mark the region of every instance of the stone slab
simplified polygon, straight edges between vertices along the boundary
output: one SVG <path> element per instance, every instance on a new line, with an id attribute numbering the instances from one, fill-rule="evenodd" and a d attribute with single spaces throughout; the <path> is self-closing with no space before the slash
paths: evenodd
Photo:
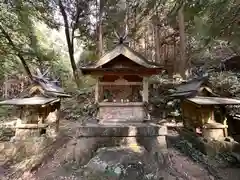
<path id="1" fill-rule="evenodd" d="M 127 147 L 114 147 L 110 148 L 103 148 L 98 150 L 96 156 L 91 159 L 86 166 L 88 168 L 96 172 L 96 171 L 108 174 L 108 175 L 115 176 L 119 177 L 124 174 L 130 174 L 126 172 L 130 166 L 131 165 L 139 166 L 140 169 L 135 169 L 135 173 L 135 176 L 131 178 L 135 179 L 138 174 L 138 172 L 136 172 L 136 170 L 142 170 L 143 172 L 143 166 L 142 162 L 140 162 L 141 157 L 143 156 L 145 152 L 145 148 L 141 148 L 141 151 L 138 153 L 131 152 L 133 151 Z"/>
<path id="2" fill-rule="evenodd" d="M 115 105 L 116 106 L 105 106 L 99 107 L 99 119 L 104 122 L 104 121 L 109 120 L 107 121 L 113 120 L 111 121 L 117 120 L 126 121 L 126 122 L 130 120 L 141 121 L 145 118 L 147 117 L 144 106 L 129 106 L 124 104 L 126 103 L 121 103 L 123 104 L 119 104 L 119 106 Z M 123 106 L 124 105 L 126 106 Z"/>
<path id="3" fill-rule="evenodd" d="M 45 128 L 49 125 L 47 124 L 16 124 L 15 128 L 20 129 L 40 129 L 38 128 L 42 129 L 40 128 Z"/>
<path id="4" fill-rule="evenodd" d="M 77 137 L 145 137 L 162 136 L 166 136 L 167 134 L 167 128 L 168 127 L 159 125 L 152 123 L 135 123 L 130 124 L 126 123 L 121 123 L 123 124 L 88 124 L 78 127 L 76 134 Z"/>
<path id="5" fill-rule="evenodd" d="M 240 144 L 235 141 L 231 142 L 226 141 L 222 140 L 221 141 L 217 140 L 206 139 L 202 137 L 196 135 L 196 134 L 185 129 L 184 128 L 181 132 L 180 130 L 180 136 L 187 140 L 197 149 L 203 153 L 207 155 L 212 156 L 216 155 L 217 153 L 226 152 L 235 152 L 239 153 L 240 151 Z"/>

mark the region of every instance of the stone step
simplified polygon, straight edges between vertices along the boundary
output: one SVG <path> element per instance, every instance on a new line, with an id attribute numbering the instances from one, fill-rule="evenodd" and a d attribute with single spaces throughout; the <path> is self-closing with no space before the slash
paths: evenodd
<path id="1" fill-rule="evenodd" d="M 143 121 L 145 122 L 141 121 L 132 121 L 134 120 L 130 121 L 119 120 L 115 121 L 110 120 L 106 120 L 104 121 L 100 121 L 99 124 L 143 124 L 148 121 Z"/>
<path id="2" fill-rule="evenodd" d="M 81 137 L 121 137 L 146 136 L 166 136 L 167 134 L 167 128 L 168 127 L 159 125 L 152 123 L 115 123 L 117 124 L 111 123 L 105 123 L 103 124 L 88 124 L 78 127 L 78 130 L 76 136 Z"/>
<path id="3" fill-rule="evenodd" d="M 136 120 L 132 119 L 116 119 L 118 118 L 114 119 L 115 118 L 112 119 L 100 120 L 99 124 L 100 122 L 100 124 L 113 123 L 138 123 L 151 122 L 151 120 L 149 119 Z"/>

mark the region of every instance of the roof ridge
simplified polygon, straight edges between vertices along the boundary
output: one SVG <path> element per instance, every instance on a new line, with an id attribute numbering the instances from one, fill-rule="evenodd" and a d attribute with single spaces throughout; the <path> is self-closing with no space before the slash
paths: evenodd
<path id="1" fill-rule="evenodd" d="M 117 56 L 122 55 L 124 56 L 135 63 L 139 64 L 139 65 L 144 67 L 147 68 L 153 68 L 160 67 L 160 66 L 147 60 L 145 57 L 138 52 L 134 50 L 130 47 L 124 44 L 117 44 L 112 50 L 107 52 L 102 56 L 101 57 L 93 66 L 93 68 L 97 68 L 104 65 L 105 64 L 111 61 L 117 57 Z"/>

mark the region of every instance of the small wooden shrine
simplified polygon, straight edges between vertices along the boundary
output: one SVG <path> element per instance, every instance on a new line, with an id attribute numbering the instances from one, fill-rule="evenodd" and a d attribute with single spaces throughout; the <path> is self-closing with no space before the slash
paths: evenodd
<path id="1" fill-rule="evenodd" d="M 63 89 L 58 86 L 54 83 L 42 77 L 34 76 L 33 82 L 30 88 L 26 90 L 20 98 L 11 99 L 0 102 L 0 105 L 10 105 L 17 106 L 18 116 L 16 123 L 14 128 L 16 129 L 14 138 L 18 140 L 21 139 L 26 139 L 26 138 L 39 136 L 43 134 L 46 134 L 52 137 L 56 137 L 59 127 L 59 118 L 60 102 L 60 98 L 69 97 L 69 94 L 64 93 Z"/>
<path id="2" fill-rule="evenodd" d="M 134 122 L 138 121 L 142 122 L 143 120 L 150 119 L 146 107 L 147 102 L 148 104 L 149 90 L 149 77 L 152 75 L 158 74 L 162 72 L 162 67 L 156 66 L 151 63 L 138 53 L 134 51 L 120 40 L 116 47 L 111 51 L 102 56 L 94 65 L 87 67 L 81 68 L 83 73 L 95 77 L 97 81 L 95 91 L 95 100 L 99 107 L 98 116 L 100 122 L 107 122 L 134 121 Z"/>
<path id="3" fill-rule="evenodd" d="M 228 136 L 227 128 L 228 128 L 227 124 L 227 120 L 226 117 L 222 117 L 217 119 L 214 114 L 215 110 L 215 106 L 235 105 L 239 105 L 240 104 L 240 100 L 229 98 L 212 97 L 200 96 L 196 96 L 194 97 L 185 99 L 182 103 L 182 115 L 183 119 L 184 127 L 190 130 L 202 135 L 207 138 L 220 139 L 224 137 Z"/>

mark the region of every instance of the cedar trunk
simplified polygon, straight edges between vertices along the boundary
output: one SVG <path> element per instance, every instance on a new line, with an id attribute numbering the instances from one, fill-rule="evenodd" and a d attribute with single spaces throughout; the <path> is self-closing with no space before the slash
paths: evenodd
<path id="1" fill-rule="evenodd" d="M 179 27 L 180 35 L 180 57 L 179 68 L 179 72 L 182 77 L 182 78 L 186 78 L 185 72 L 186 70 L 186 57 L 185 53 L 186 49 L 185 34 L 185 30 L 184 17 L 184 6 L 183 6 L 179 9 L 178 14 Z"/>
<path id="2" fill-rule="evenodd" d="M 98 29 L 99 27 L 98 32 L 98 53 L 99 57 L 101 57 L 103 53 L 103 38 L 102 23 L 102 19 L 104 4 L 104 0 L 100 0 L 99 3 L 99 22 Z"/>

